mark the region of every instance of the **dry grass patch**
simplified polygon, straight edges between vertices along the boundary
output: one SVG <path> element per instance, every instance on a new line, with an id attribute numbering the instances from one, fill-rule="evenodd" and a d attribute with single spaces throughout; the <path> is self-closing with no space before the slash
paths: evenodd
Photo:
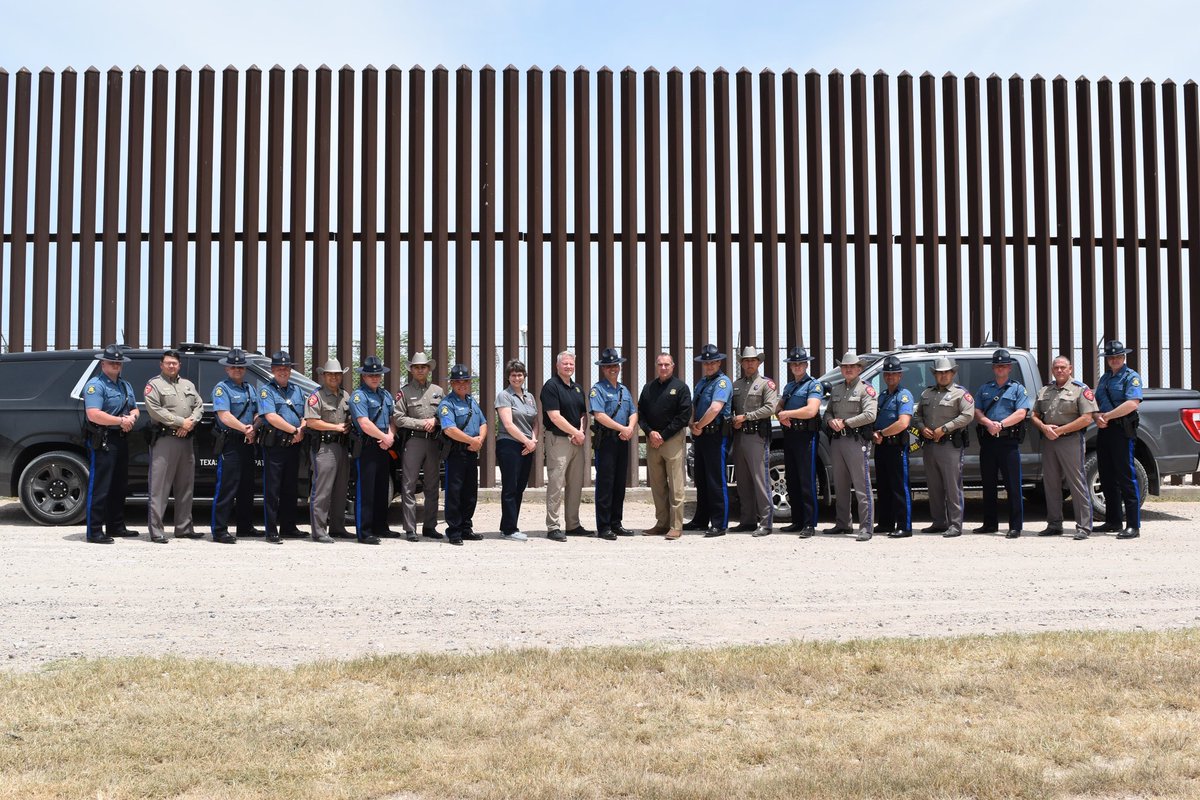
<path id="1" fill-rule="evenodd" d="M 503 652 L 479 656 L 413 655 L 316 664 L 289 670 L 170 659 L 130 659 L 65 662 L 37 674 L 0 674 L 0 796 L 18 798 L 315 798 L 412 797 L 519 798 L 602 797 L 675 798 L 1079 798 L 1200 796 L 1200 630 L 1140 634 L 1072 633 L 914 641 L 890 640 L 676 651 L 634 648 Z"/>

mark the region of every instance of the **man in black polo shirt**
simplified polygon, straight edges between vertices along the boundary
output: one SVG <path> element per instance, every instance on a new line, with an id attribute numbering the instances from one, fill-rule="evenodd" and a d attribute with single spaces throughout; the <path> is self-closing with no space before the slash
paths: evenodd
<path id="1" fill-rule="evenodd" d="M 547 479 L 546 496 L 546 516 L 547 538 L 556 541 L 565 541 L 566 535 L 589 536 L 595 534 L 583 528 L 578 515 L 586 466 L 585 452 L 587 405 L 582 389 L 573 381 L 576 357 L 567 350 L 556 357 L 556 373 L 543 386 L 540 397 L 543 413 L 543 427 L 546 433 L 545 446 Z M 560 526 L 559 513 L 560 504 L 564 510 L 566 534 Z"/>
<path id="2" fill-rule="evenodd" d="M 656 379 L 645 386 L 640 396 L 638 404 L 639 425 L 647 435 L 647 458 L 648 480 L 655 506 L 656 522 L 644 535 L 665 535 L 668 540 L 678 539 L 682 535 L 685 477 L 684 454 L 687 427 L 692 413 L 691 395 L 688 386 L 674 375 L 675 362 L 669 353 L 663 352 L 656 357 Z"/>

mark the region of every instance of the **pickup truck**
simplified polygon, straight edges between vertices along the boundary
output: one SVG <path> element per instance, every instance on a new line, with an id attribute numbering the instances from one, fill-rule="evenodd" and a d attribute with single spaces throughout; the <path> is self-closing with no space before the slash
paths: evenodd
<path id="1" fill-rule="evenodd" d="M 1147 488 L 1149 494 L 1158 495 L 1166 477 L 1195 473 L 1200 467 L 1200 391 L 1147 387 L 1139 411 L 1140 423 L 1135 451 L 1135 464 L 1139 485 Z M 882 359 L 890 354 L 899 358 L 905 367 L 901 383 L 918 398 L 925 387 L 934 384 L 932 366 L 935 359 L 944 355 L 958 363 L 956 381 L 973 394 L 993 376 L 990 361 L 995 346 L 958 349 L 947 343 L 906 345 L 894 351 L 863 354 L 865 366 L 862 377 L 878 391 L 883 388 Z M 769 483 L 777 520 L 790 520 L 784 475 L 781 429 L 776 422 L 773 434 Z M 1041 491 L 1041 436 L 1029 422 L 1029 428 L 1021 449 L 1023 487 L 1029 492 Z M 1008 348 L 1015 361 L 1011 379 L 1021 382 L 1034 398 L 1043 385 L 1043 373 L 1030 351 Z M 1103 515 L 1105 504 L 1098 477 L 1098 463 L 1095 453 L 1096 426 L 1091 426 L 1084 435 L 1087 451 L 1085 466 L 1096 512 Z M 978 439 L 974 423 L 970 429 L 971 442 L 964 460 L 964 489 L 981 488 Z M 832 485 L 828 439 L 822 435 L 818 449 L 818 480 L 823 502 L 832 502 Z M 925 491 L 925 476 L 919 438 L 914 436 L 910 460 L 910 483 L 913 491 Z M 819 378 L 832 385 L 843 381 L 840 371 L 836 368 Z M 727 466 L 727 482 L 734 484 L 733 467 Z M 782 387 L 787 380 L 781 377 L 778 381 Z"/>

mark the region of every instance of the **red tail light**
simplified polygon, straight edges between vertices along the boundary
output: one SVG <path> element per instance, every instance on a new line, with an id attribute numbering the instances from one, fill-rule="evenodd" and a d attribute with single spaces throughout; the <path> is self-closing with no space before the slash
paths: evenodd
<path id="1" fill-rule="evenodd" d="M 1188 432 L 1195 441 L 1200 442 L 1200 409 L 1194 408 L 1186 408 L 1180 410 L 1181 421 Z"/>

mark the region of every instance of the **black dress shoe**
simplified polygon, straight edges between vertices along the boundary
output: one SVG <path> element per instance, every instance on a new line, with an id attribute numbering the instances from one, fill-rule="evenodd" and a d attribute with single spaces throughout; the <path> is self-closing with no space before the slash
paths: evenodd
<path id="1" fill-rule="evenodd" d="M 408 531 L 406 534 L 407 541 L 412 542 L 417 542 L 421 539 L 415 531 Z"/>
<path id="2" fill-rule="evenodd" d="M 566 531 L 566 536 L 581 537 L 590 537 L 595 535 L 595 532 L 588 530 L 582 526 L 580 526 Z"/>
<path id="3" fill-rule="evenodd" d="M 998 526 L 983 525 L 973 530 L 972 533 L 977 534 L 986 534 L 997 533 L 999 530 Z"/>
<path id="4" fill-rule="evenodd" d="M 435 526 L 424 526 L 422 530 L 422 537 L 439 540 L 444 539 L 444 535 L 437 530 Z"/>
<path id="5" fill-rule="evenodd" d="M 747 532 L 755 530 L 757 527 L 757 525 L 753 523 L 740 523 L 735 527 L 731 529 L 735 532 Z"/>
<path id="6" fill-rule="evenodd" d="M 358 543 L 369 545 L 378 545 L 382 542 L 379 537 L 374 535 L 368 535 L 358 538 Z"/>
<path id="7" fill-rule="evenodd" d="M 756 528 L 752 535 L 754 537 L 764 537 L 769 535 L 772 533 L 772 529 L 768 527 L 759 527 L 761 528 Z"/>
<path id="8" fill-rule="evenodd" d="M 931 525 L 920 530 L 923 533 L 929 533 L 934 534 L 939 533 L 943 533 L 948 532 L 949 528 L 945 526 Z"/>
<path id="9" fill-rule="evenodd" d="M 1021 537 L 1021 529 L 1009 529 L 1004 537 L 1007 539 L 1015 539 Z"/>
<path id="10" fill-rule="evenodd" d="M 711 527 L 704 533 L 704 538 L 714 538 L 726 535 L 728 529 Z"/>
<path id="11" fill-rule="evenodd" d="M 708 529 L 708 524 L 693 520 L 694 521 L 685 522 L 682 529 L 686 531 L 704 531 Z"/>
<path id="12" fill-rule="evenodd" d="M 114 532 L 110 533 L 110 536 L 120 538 L 136 538 L 140 535 L 138 531 L 126 528 L 118 532 Z"/>
<path id="13" fill-rule="evenodd" d="M 902 530 L 898 530 L 887 533 L 887 538 L 910 538 L 913 534 L 911 530 L 903 529 Z"/>
<path id="14" fill-rule="evenodd" d="M 1117 534 L 1116 538 L 1120 540 L 1138 538 L 1140 535 L 1140 530 L 1137 528 L 1130 527 Z"/>
<path id="15" fill-rule="evenodd" d="M 627 537 L 631 537 L 637 535 L 635 531 L 631 530 L 619 525 L 612 527 L 613 532 L 618 536 Z"/>
<path id="16" fill-rule="evenodd" d="M 213 534 L 213 540 L 215 543 L 228 544 L 236 544 L 237 540 L 237 537 L 228 533 Z"/>
<path id="17" fill-rule="evenodd" d="M 277 533 L 272 534 L 268 532 L 265 536 L 265 542 L 273 544 L 282 544 L 282 537 Z"/>
<path id="18" fill-rule="evenodd" d="M 400 538 L 404 535 L 401 532 L 389 529 L 378 534 L 380 538 Z"/>
<path id="19" fill-rule="evenodd" d="M 824 535 L 838 535 L 851 533 L 851 528 L 842 528 L 836 526 L 822 531 L 820 532 Z"/>
<path id="20" fill-rule="evenodd" d="M 115 542 L 115 540 L 112 536 L 106 535 L 92 538 L 84 538 L 88 543 L 103 544 L 111 544 Z"/>
<path id="21" fill-rule="evenodd" d="M 597 534 L 600 539 L 611 541 L 615 541 L 617 539 L 617 535 L 609 529 L 600 529 Z"/>
<path id="22" fill-rule="evenodd" d="M 804 527 L 799 532 L 799 538 L 810 538 L 814 536 L 816 532 L 815 528 L 809 527 Z"/>
<path id="23" fill-rule="evenodd" d="M 547 531 L 547 539 L 556 542 L 566 542 L 567 540 L 566 536 L 559 530 Z"/>
<path id="24" fill-rule="evenodd" d="M 783 532 L 796 532 L 804 530 L 805 526 L 802 522 L 793 522 L 788 525 L 781 528 L 780 530 Z"/>
<path id="25" fill-rule="evenodd" d="M 251 528 L 246 529 L 238 529 L 236 533 L 237 537 L 261 537 L 264 535 L 262 530 Z M 352 537 L 353 533 L 348 535 Z M 330 534 L 335 536 L 338 534 Z"/>
<path id="26" fill-rule="evenodd" d="M 872 532 L 876 534 L 889 534 L 893 533 L 896 529 L 894 525 L 875 525 Z"/>
<path id="27" fill-rule="evenodd" d="M 204 534 L 193 530 L 192 532 L 184 534 L 176 533 L 174 534 L 174 538 L 190 539 L 195 540 L 199 540 L 204 538 Z"/>
<path id="28" fill-rule="evenodd" d="M 1103 526 L 1094 528 L 1094 532 L 1111 533 L 1121 533 L 1125 529 L 1119 524 L 1111 524 L 1107 523 Z"/>
<path id="29" fill-rule="evenodd" d="M 482 535 L 470 530 L 468 530 L 462 534 L 462 539 L 468 541 L 481 541 L 485 538 Z"/>
<path id="30" fill-rule="evenodd" d="M 455 546 L 463 546 L 463 539 L 459 537 L 451 535 L 448 539 L 448 544 Z"/>
<path id="31" fill-rule="evenodd" d="M 1059 527 L 1050 526 L 1038 532 L 1036 536 L 1043 537 L 1059 536 L 1063 535 L 1063 528 Z"/>
<path id="32" fill-rule="evenodd" d="M 345 530 L 340 531 L 330 531 L 329 535 L 334 538 L 349 539 L 354 539 L 358 536 L 353 532 Z"/>

